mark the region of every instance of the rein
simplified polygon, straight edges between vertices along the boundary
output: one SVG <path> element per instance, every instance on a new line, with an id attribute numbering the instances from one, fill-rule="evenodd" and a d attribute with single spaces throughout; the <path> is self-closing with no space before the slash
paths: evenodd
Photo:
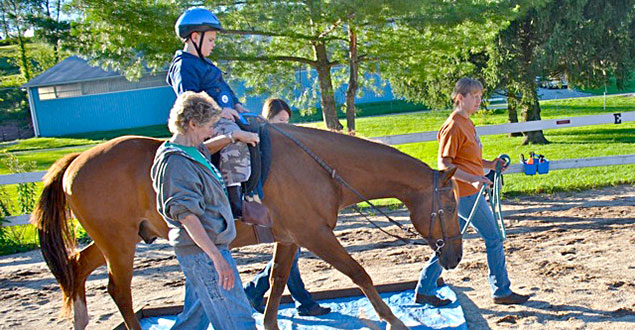
<path id="1" fill-rule="evenodd" d="M 301 149 L 315 160 L 326 172 L 330 174 L 331 178 L 345 187 L 374 210 L 381 214 L 391 223 L 395 225 L 407 234 L 417 236 L 419 236 L 419 234 L 404 226 L 392 218 L 367 199 L 339 175 L 336 171 L 305 145 L 290 134 L 275 126 L 265 120 L 266 125 L 272 128 L 295 143 Z M 423 243 L 412 239 L 393 234 L 386 231 L 373 221 L 355 205 L 350 206 L 359 213 L 370 223 L 375 227 L 387 235 L 397 239 L 409 245 L 428 245 L 432 246 L 436 253 L 439 253 L 441 248 L 445 245 L 445 242 L 461 238 L 461 234 L 448 238 L 445 233 L 445 225 L 440 216 L 443 212 L 442 206 L 437 213 L 432 212 L 431 217 L 429 235 L 431 236 L 433 225 L 438 216 L 441 224 L 443 235 L 443 239 L 439 239 L 434 242 L 431 238 L 423 239 Z M 441 202 L 439 197 L 438 172 L 434 170 L 434 187 L 433 210 L 437 205 L 441 206 Z"/>

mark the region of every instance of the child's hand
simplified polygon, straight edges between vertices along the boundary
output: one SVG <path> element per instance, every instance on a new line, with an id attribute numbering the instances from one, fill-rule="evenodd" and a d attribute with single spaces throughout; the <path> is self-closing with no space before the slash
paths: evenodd
<path id="1" fill-rule="evenodd" d="M 233 137 L 238 141 L 254 146 L 258 143 L 259 143 L 259 138 L 258 134 L 250 132 L 242 131 L 243 130 L 238 130 L 233 132 Z"/>
<path id="2" fill-rule="evenodd" d="M 235 122 L 235 120 L 240 118 L 240 116 L 237 111 L 231 108 L 224 107 L 226 108 L 223 108 L 220 114 L 221 117 L 224 118 L 231 120 Z"/>
<path id="3" fill-rule="evenodd" d="M 235 106 L 236 110 L 241 113 L 249 112 L 249 110 L 242 105 L 243 104 L 237 103 Z"/>

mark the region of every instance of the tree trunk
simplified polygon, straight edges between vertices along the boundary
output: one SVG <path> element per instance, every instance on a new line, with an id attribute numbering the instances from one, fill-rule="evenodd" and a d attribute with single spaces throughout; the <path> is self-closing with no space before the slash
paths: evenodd
<path id="1" fill-rule="evenodd" d="M 29 59 L 27 55 L 26 47 L 24 39 L 21 34 L 21 32 L 19 28 L 18 29 L 18 41 L 20 53 L 21 70 L 27 82 L 31 79 L 31 73 Z"/>
<path id="2" fill-rule="evenodd" d="M 59 49 L 58 45 L 59 41 L 56 41 L 53 45 L 53 47 L 55 63 L 59 63 L 60 62 L 59 57 Z"/>
<path id="3" fill-rule="evenodd" d="M 328 60 L 326 48 L 323 42 L 314 43 L 314 49 L 317 60 L 316 67 L 320 88 L 321 104 L 323 116 L 323 119 L 328 129 L 336 131 L 340 131 L 344 128 L 338 120 L 334 93 L 332 83 L 331 72 L 330 74 L 331 65 Z"/>
<path id="4" fill-rule="evenodd" d="M 358 69 L 357 46 L 357 35 L 353 28 L 349 28 L 348 32 L 349 36 L 349 78 L 348 87 L 346 93 L 346 109 L 347 127 L 349 135 L 355 135 L 355 114 L 356 110 L 355 105 L 355 97 L 358 86 Z"/>
<path id="5" fill-rule="evenodd" d="M 517 109 L 519 105 L 519 101 L 517 95 L 515 91 L 509 90 L 507 97 L 508 107 L 508 122 L 511 123 L 516 123 L 518 122 L 518 118 Z M 516 132 L 512 133 L 508 133 L 510 134 L 507 136 L 514 137 L 518 137 L 524 135 L 520 132 Z"/>
<path id="6" fill-rule="evenodd" d="M 27 54 L 26 47 L 20 20 L 16 18 L 14 22 L 15 27 L 17 32 L 17 36 L 20 55 L 20 63 L 19 65 L 23 75 L 28 83 L 31 78 L 30 62 Z M 9 8 L 15 13 L 20 13 L 18 6 L 20 2 L 12 1 L 8 4 L 13 8 Z"/>
<path id="7" fill-rule="evenodd" d="M 59 27 L 61 26 L 59 24 L 60 22 L 61 0 L 57 0 L 56 5 L 56 13 L 55 17 L 56 27 L 56 36 L 55 41 L 53 45 L 54 49 L 54 53 L 55 63 L 57 63 L 60 61 L 59 56 L 60 31 Z"/>
<path id="8" fill-rule="evenodd" d="M 538 100 L 535 90 L 535 88 L 532 94 L 525 102 L 523 113 L 523 118 L 525 122 L 537 120 L 541 120 L 540 112 L 540 108 Z M 525 138 L 522 144 L 524 145 L 533 144 L 546 144 L 550 143 L 544 136 L 542 130 L 537 130 L 539 131 L 523 132 Z"/>

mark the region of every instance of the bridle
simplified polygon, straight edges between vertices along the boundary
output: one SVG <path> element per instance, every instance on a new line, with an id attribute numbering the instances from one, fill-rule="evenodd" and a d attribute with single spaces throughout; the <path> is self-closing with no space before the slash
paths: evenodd
<path id="1" fill-rule="evenodd" d="M 441 191 L 446 191 L 454 189 L 452 186 L 448 187 L 439 187 L 439 172 L 434 170 L 434 192 L 432 204 L 432 210 L 430 224 L 428 234 L 429 237 L 428 240 L 429 245 L 434 249 L 436 253 L 440 252 L 441 248 L 443 248 L 447 242 L 453 241 L 462 238 L 462 233 L 460 232 L 456 235 L 451 237 L 447 237 L 446 230 L 446 225 L 442 217 L 445 211 L 443 205 L 441 201 L 440 195 Z M 434 223 L 438 217 L 442 232 L 442 238 L 435 241 L 431 241 L 432 231 L 434 227 Z M 434 212 L 435 209 L 438 212 Z"/>
<path id="2" fill-rule="evenodd" d="M 384 233 L 405 243 L 411 245 L 429 245 L 438 255 L 447 242 L 463 238 L 461 233 L 451 237 L 447 237 L 446 230 L 446 225 L 441 215 L 445 212 L 441 200 L 440 193 L 443 191 L 452 190 L 454 187 L 439 187 L 439 172 L 434 170 L 434 195 L 432 201 L 432 210 L 428 233 L 428 237 L 424 238 L 421 242 L 410 238 L 402 237 L 398 235 L 387 232 L 374 222 L 355 205 L 350 206 L 359 213 L 370 223 L 375 227 Z M 419 236 L 419 233 L 413 231 L 393 219 L 367 199 L 347 182 L 331 167 L 305 145 L 287 132 L 270 123 L 260 116 L 258 117 L 267 125 L 292 141 L 301 149 L 311 157 L 337 182 L 348 189 L 361 200 L 369 205 L 375 211 L 387 218 L 388 221 L 398 227 L 408 235 L 415 236 Z M 432 231 L 437 218 L 439 218 L 443 238 L 435 240 L 432 237 Z"/>

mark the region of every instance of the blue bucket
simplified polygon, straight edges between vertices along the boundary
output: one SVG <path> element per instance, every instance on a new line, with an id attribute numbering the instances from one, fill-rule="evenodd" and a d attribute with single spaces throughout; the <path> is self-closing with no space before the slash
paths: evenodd
<path id="1" fill-rule="evenodd" d="M 538 167 L 536 163 L 532 164 L 529 164 L 523 163 L 524 171 L 525 175 L 535 175 Z"/>
<path id="2" fill-rule="evenodd" d="M 544 162 L 538 162 L 537 167 L 537 172 L 540 174 L 547 174 L 549 171 L 549 161 L 547 160 L 542 161 Z"/>

